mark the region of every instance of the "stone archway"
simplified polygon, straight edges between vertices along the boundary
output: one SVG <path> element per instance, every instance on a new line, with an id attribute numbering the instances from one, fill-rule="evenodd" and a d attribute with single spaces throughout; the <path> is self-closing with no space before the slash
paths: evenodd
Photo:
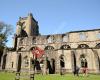
<path id="1" fill-rule="evenodd" d="M 31 51 L 32 55 L 33 56 L 31 61 L 33 66 L 34 71 L 38 72 L 36 73 L 41 73 L 41 70 L 43 72 L 44 65 L 43 67 L 44 59 L 44 55 L 43 57 L 44 53 L 45 53 L 43 49 L 37 46 L 32 46 L 29 50 Z"/>
<path id="2" fill-rule="evenodd" d="M 99 68 L 99 73 L 100 71 L 100 58 L 97 51 L 92 49 L 92 50 L 95 54 L 94 53 L 95 56 L 98 60 L 99 66 L 98 64 Z M 96 49 L 100 49 L 100 43 L 98 43 L 95 47 Z"/>
<path id="3" fill-rule="evenodd" d="M 63 65 L 64 65 L 66 66 L 62 66 L 64 70 L 64 73 L 69 72 L 70 72 L 72 68 L 71 64 L 72 65 L 71 59 L 72 59 L 71 49 L 70 45 L 66 44 L 62 44 L 64 45 L 61 45 L 60 50 L 61 50 L 60 55 L 61 58 L 58 59 L 64 58 L 63 59 L 64 61 Z M 61 64 L 60 67 L 61 69 Z"/>
<path id="4" fill-rule="evenodd" d="M 54 74 L 55 72 L 55 59 L 51 58 L 53 59 L 49 60 L 47 58 L 47 67 L 49 74 Z"/>
<path id="5" fill-rule="evenodd" d="M 80 61 L 78 61 L 80 65 L 80 67 L 83 67 L 81 68 L 85 67 L 90 69 L 90 64 L 89 66 L 87 65 L 91 63 L 89 54 L 91 54 L 87 52 L 91 49 L 90 48 L 88 44 L 79 44 L 77 48 L 80 52 L 79 54 L 80 54 L 78 57 Z"/>
<path id="6" fill-rule="evenodd" d="M 100 48 L 100 43 L 99 43 L 94 47 L 96 48 Z"/>
<path id="7" fill-rule="evenodd" d="M 98 53 L 100 52 L 96 51 L 99 49 L 90 49 L 93 51 L 95 63 L 99 73 L 100 71 L 100 58 Z M 100 47 L 96 47 L 94 48 L 98 48 Z"/>
<path id="8" fill-rule="evenodd" d="M 47 69 L 49 74 L 54 74 L 55 72 L 55 60 L 54 47 L 52 46 L 46 46 L 44 50 L 45 50 L 46 55 L 45 55 L 47 60 L 46 61 Z"/>

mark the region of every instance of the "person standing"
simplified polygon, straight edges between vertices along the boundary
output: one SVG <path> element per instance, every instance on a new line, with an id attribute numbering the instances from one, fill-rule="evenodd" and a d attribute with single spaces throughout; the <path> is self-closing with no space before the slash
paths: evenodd
<path id="1" fill-rule="evenodd" d="M 63 75 L 64 74 L 64 70 L 65 64 L 63 56 L 61 56 L 60 59 L 60 75 Z"/>
<path id="2" fill-rule="evenodd" d="M 73 73 L 75 77 L 75 75 L 79 76 L 79 72 L 80 68 L 77 66 L 75 67 Z"/>
<path id="3" fill-rule="evenodd" d="M 84 62 L 83 71 L 83 76 L 86 75 L 86 77 L 88 72 L 87 65 L 87 60 L 85 58 Z"/>

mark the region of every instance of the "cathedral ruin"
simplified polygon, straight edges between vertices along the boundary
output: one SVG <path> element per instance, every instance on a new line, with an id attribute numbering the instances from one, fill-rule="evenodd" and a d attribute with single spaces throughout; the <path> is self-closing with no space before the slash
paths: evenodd
<path id="1" fill-rule="evenodd" d="M 78 66 L 81 68 L 82 68 L 84 63 L 87 63 L 88 71 L 90 73 L 100 73 L 100 29 L 87 30 L 75 31 L 69 32 L 62 34 L 45 35 L 41 35 L 39 32 L 39 28 L 38 23 L 34 18 L 31 13 L 26 17 L 20 17 L 18 22 L 17 23 L 16 36 L 15 34 L 14 41 L 14 45 L 13 49 L 5 49 L 1 59 L 1 64 L 2 70 L 13 71 L 21 71 L 25 68 L 29 68 L 29 57 L 33 58 L 32 51 L 35 47 L 37 47 L 44 51 L 44 55 L 41 57 L 37 59 L 39 64 L 40 64 L 40 69 L 46 72 L 47 66 L 48 64 L 49 66 L 48 70 L 49 69 L 48 73 L 52 74 L 61 72 L 60 71 L 60 66 L 61 68 L 60 62 L 61 55 L 64 61 L 63 60 L 63 65 L 65 73 L 71 73 L 76 66 Z M 46 60 L 48 60 L 49 64 L 46 63 Z M 42 63 L 42 67 L 41 65 Z"/>

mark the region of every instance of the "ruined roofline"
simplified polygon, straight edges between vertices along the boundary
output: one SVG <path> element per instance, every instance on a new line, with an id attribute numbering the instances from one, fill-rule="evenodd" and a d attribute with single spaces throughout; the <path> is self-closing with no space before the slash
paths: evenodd
<path id="1" fill-rule="evenodd" d="M 95 31 L 100 31 L 100 29 L 92 29 L 90 30 L 85 30 L 73 31 L 68 32 L 60 34 L 54 34 L 42 35 L 38 35 L 41 36 L 52 36 L 63 35 L 71 33 L 77 33 L 82 32 Z"/>
<path id="2" fill-rule="evenodd" d="M 74 31 L 67 32 L 70 33 L 80 32 L 84 32 L 93 31 L 100 31 L 100 29 L 92 29 L 88 30 L 84 30 Z"/>
<path id="3" fill-rule="evenodd" d="M 32 20 L 36 22 L 37 23 L 39 22 L 35 20 L 32 14 L 33 13 L 29 13 L 27 17 L 19 17 L 19 21 L 22 20 L 27 20 L 28 16 L 31 15 L 32 16 Z"/>
<path id="4" fill-rule="evenodd" d="M 43 34 L 37 36 L 47 36 L 51 35 L 49 36 L 59 35 L 63 35 L 71 33 L 73 33 L 83 32 L 94 31 L 100 31 L 100 29 L 92 29 L 90 30 L 84 30 L 72 31 L 66 32 L 64 33 L 60 33 L 56 34 L 58 33 L 54 34 L 50 34 L 44 35 L 46 34 L 41 35 Z M 27 17 L 20 17 L 19 20 L 20 22 L 20 20 L 24 20 L 28 18 L 29 15 L 30 17 L 31 15 L 32 20 L 36 22 L 37 23 L 39 22 L 35 20 L 32 14 L 33 13 L 28 13 L 28 15 Z"/>
<path id="5" fill-rule="evenodd" d="M 19 21 L 22 20 L 27 20 L 28 17 L 19 17 Z M 38 21 L 36 21 L 32 16 L 32 20 L 38 23 Z"/>

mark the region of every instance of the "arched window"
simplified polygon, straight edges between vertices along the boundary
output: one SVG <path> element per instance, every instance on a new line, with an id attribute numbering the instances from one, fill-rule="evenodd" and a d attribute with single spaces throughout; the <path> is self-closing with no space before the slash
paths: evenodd
<path id="1" fill-rule="evenodd" d="M 68 40 L 68 35 L 64 35 L 63 38 L 63 42 L 67 42 Z"/>
<path id="2" fill-rule="evenodd" d="M 53 50 L 55 48 L 52 46 L 47 46 L 46 45 L 45 50 Z"/>
<path id="3" fill-rule="evenodd" d="M 24 51 L 26 49 L 24 47 L 20 47 L 19 46 L 18 51 Z"/>
<path id="4" fill-rule="evenodd" d="M 47 43 L 52 43 L 52 38 L 50 37 L 48 37 L 47 41 L 49 42 Z"/>
<path id="5" fill-rule="evenodd" d="M 85 48 L 86 49 L 90 47 L 86 44 L 81 44 L 77 47 L 80 48 Z"/>
<path id="6" fill-rule="evenodd" d="M 47 42 L 50 43 L 56 42 L 56 39 L 54 35 L 48 35 L 47 38 Z"/>
<path id="7" fill-rule="evenodd" d="M 68 45 L 62 45 L 60 49 L 70 49 L 72 48 Z"/>
<path id="8" fill-rule="evenodd" d="M 97 38 L 100 39 L 100 30 L 97 35 Z"/>
<path id="9" fill-rule="evenodd" d="M 32 39 L 32 44 L 36 44 L 36 38 L 34 36 Z"/>
<path id="10" fill-rule="evenodd" d="M 37 47 L 35 46 L 30 48 L 31 51 L 35 49 Z"/>
<path id="11" fill-rule="evenodd" d="M 94 47 L 99 48 L 100 48 L 100 43 L 99 43 Z"/>

